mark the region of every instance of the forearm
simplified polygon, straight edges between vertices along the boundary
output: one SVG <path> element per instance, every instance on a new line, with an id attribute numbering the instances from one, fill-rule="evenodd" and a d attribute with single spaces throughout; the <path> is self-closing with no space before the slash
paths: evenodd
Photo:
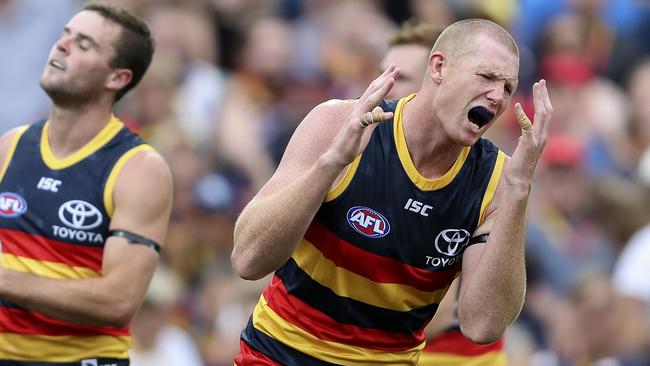
<path id="1" fill-rule="evenodd" d="M 110 289 L 105 279 L 100 277 L 87 279 L 63 280 L 47 278 L 13 270 L 1 269 L 0 276 L 0 298 L 11 302 L 25 309 L 35 311 L 53 318 L 77 324 L 91 326 L 124 326 L 129 322 L 132 312 L 128 307 L 126 302 L 119 301 L 124 297 L 117 291 Z"/>
<path id="2" fill-rule="evenodd" d="M 502 199 L 499 205 L 499 211 L 489 237 L 481 256 L 477 261 L 474 273 L 470 279 L 463 277 L 465 283 L 459 299 L 459 318 L 463 332 L 474 333 L 470 338 L 491 341 L 496 340 L 503 332 L 506 326 L 514 320 L 522 308 L 525 294 L 526 279 L 525 268 L 525 242 L 526 214 L 529 191 L 529 187 L 519 187 L 510 191 Z"/>
<path id="3" fill-rule="evenodd" d="M 234 247 L 232 255 L 233 267 L 242 278 L 254 280 L 261 278 L 275 270 L 288 260 L 303 236 L 321 204 L 323 199 L 343 167 L 331 161 L 324 155 L 300 177 L 283 189 L 268 196 L 256 198 L 245 208 L 236 223 L 234 233 Z"/>

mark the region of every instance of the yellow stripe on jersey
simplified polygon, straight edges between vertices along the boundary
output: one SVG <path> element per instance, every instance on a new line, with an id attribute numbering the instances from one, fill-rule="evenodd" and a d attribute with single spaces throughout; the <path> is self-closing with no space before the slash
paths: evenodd
<path id="1" fill-rule="evenodd" d="M 434 179 L 430 179 L 423 176 L 418 172 L 410 156 L 404 133 L 402 116 L 404 105 L 416 96 L 415 93 L 404 98 L 400 99 L 394 113 L 394 135 L 396 147 L 400 161 L 410 179 L 416 186 L 422 190 L 427 191 L 435 190 L 443 188 L 451 182 L 461 169 L 464 164 L 472 147 L 464 147 L 452 167 L 441 177 Z"/>
<path id="2" fill-rule="evenodd" d="M 88 358 L 113 358 L 124 359 L 128 357 L 127 350 L 131 343 L 131 337 L 123 336 L 119 337 L 102 335 L 98 336 L 58 336 L 24 335 L 5 333 L 0 333 L 0 359 L 6 360 L 25 361 L 68 362 L 73 362 Z"/>
<path id="3" fill-rule="evenodd" d="M 464 356 L 452 354 L 436 353 L 431 353 L 423 352 L 418 363 L 418 366 L 505 366 L 507 365 L 505 353 L 502 351 L 495 351 L 478 356 Z"/>
<path id="4" fill-rule="evenodd" d="M 122 155 L 118 160 L 112 169 L 108 177 L 103 194 L 104 206 L 109 216 L 112 217 L 114 211 L 113 192 L 116 183 L 117 177 L 128 160 L 137 153 L 143 151 L 152 151 L 154 150 L 151 146 L 146 144 L 142 144 L 135 147 L 129 150 Z"/>
<path id="5" fill-rule="evenodd" d="M 271 309 L 262 295 L 253 313 L 253 324 L 255 328 L 282 343 L 299 351 L 321 360 L 336 364 L 344 364 L 349 366 L 368 365 L 368 360 L 377 365 L 414 365 L 420 352 L 424 346 L 424 342 L 416 347 L 404 351 L 394 352 L 375 350 L 360 347 L 352 346 L 330 341 L 322 340 L 285 320 Z"/>
<path id="6" fill-rule="evenodd" d="M 481 208 L 478 225 L 479 226 L 485 221 L 487 208 L 492 201 L 499 181 L 501 176 L 502 171 L 505 159 L 505 153 L 499 150 L 493 171 L 489 181 L 481 204 Z"/>
<path id="7" fill-rule="evenodd" d="M 13 137 L 12 136 L 12 141 L 9 150 L 1 168 L 0 169 L 0 182 L 2 181 L 10 163 L 15 151 L 17 145 L 19 140 L 23 133 L 27 130 L 29 126 L 25 125 L 26 126 L 21 126 L 17 128 Z"/>
<path id="8" fill-rule="evenodd" d="M 323 256 L 321 252 L 308 241 L 303 240 L 294 253 L 292 257 L 301 269 L 305 271 L 313 280 L 330 289 L 339 296 L 351 298 L 375 306 L 397 311 L 408 311 L 426 306 L 435 303 L 440 303 L 449 286 L 433 292 L 419 290 L 409 285 L 390 283 L 378 283 L 336 265 L 330 260 Z"/>
<path id="9" fill-rule="evenodd" d="M 22 272 L 30 273 L 38 276 L 56 279 L 79 279 L 100 277 L 99 273 L 89 268 L 72 266 L 62 263 L 32 259 L 11 254 L 3 253 L 0 260 L 2 267 Z"/>
<path id="10" fill-rule="evenodd" d="M 41 138 L 40 148 L 43 161 L 48 168 L 55 170 L 64 169 L 77 163 L 92 154 L 108 142 L 121 130 L 124 125 L 113 115 L 110 120 L 104 127 L 93 139 L 77 151 L 64 158 L 57 158 L 53 153 L 50 146 L 48 138 L 48 131 L 50 122 L 48 121 L 43 128 Z"/>
<path id="11" fill-rule="evenodd" d="M 344 175 L 340 182 L 331 190 L 327 194 L 323 202 L 328 202 L 333 200 L 343 193 L 350 183 L 357 169 L 361 159 L 362 154 L 360 154 L 348 165 Z"/>

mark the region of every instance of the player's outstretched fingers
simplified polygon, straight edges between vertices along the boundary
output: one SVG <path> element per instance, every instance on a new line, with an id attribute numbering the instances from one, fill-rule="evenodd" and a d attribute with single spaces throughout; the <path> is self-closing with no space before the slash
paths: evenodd
<path id="1" fill-rule="evenodd" d="M 527 116 L 523 110 L 520 103 L 516 103 L 515 106 L 515 114 L 518 122 L 522 131 L 522 133 L 531 133 L 533 130 L 533 126 L 530 120 Z"/>
<path id="2" fill-rule="evenodd" d="M 546 82 L 543 78 L 540 82 L 541 91 L 545 109 L 546 111 L 546 118 L 543 125 L 543 132 L 545 136 L 548 135 L 548 130 L 550 123 L 551 117 L 553 113 L 553 109 L 551 101 L 548 92 Z"/>

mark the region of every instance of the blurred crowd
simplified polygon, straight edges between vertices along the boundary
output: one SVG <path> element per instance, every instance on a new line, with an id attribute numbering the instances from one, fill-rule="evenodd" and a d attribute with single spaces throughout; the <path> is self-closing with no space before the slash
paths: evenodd
<path id="1" fill-rule="evenodd" d="M 413 17 L 441 28 L 461 18 L 478 17 L 492 19 L 511 31 L 519 43 L 521 54 L 520 81 L 515 100 L 532 116 L 531 83 L 545 77 L 555 111 L 549 140 L 539 167 L 531 203 L 528 251 L 528 291 L 524 311 L 506 335 L 506 351 L 511 365 L 596 365 L 605 366 L 650 365 L 650 2 L 638 0 L 346 0 L 119 0 L 121 4 L 145 18 L 156 37 L 157 49 L 151 66 L 140 85 L 116 106 L 116 114 L 166 156 L 174 174 L 175 188 L 172 218 L 160 265 L 140 312 L 133 323 L 134 343 L 132 353 L 133 365 L 229 366 L 239 347 L 239 335 L 266 281 L 247 282 L 236 278 L 230 264 L 233 226 L 238 213 L 273 172 L 295 127 L 312 107 L 329 98 L 356 98 L 380 71 L 379 64 L 388 47 L 389 35 L 404 21 Z M 0 127 L 2 131 L 46 117 L 50 102 L 37 84 L 48 53 L 66 21 L 82 6 L 82 0 L 0 0 Z M 511 111 L 492 127 L 488 136 L 510 155 L 520 133 Z"/>

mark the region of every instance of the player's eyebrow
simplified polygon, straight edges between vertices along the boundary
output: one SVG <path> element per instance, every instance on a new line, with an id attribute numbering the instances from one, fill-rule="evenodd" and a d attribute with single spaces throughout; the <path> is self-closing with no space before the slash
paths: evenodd
<path id="1" fill-rule="evenodd" d="M 504 80 L 513 92 L 516 88 L 518 83 L 516 77 L 499 72 L 491 71 L 487 69 L 482 67 L 477 67 L 476 72 L 498 80 Z"/>

